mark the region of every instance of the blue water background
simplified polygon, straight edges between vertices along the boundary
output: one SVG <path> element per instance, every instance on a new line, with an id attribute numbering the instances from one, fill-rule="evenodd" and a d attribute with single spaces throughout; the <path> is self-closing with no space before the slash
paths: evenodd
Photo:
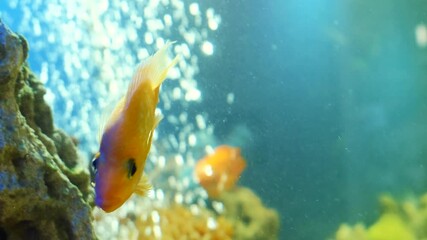
<path id="1" fill-rule="evenodd" d="M 341 222 L 354 224 L 360 220 L 370 224 L 378 215 L 377 197 L 382 193 L 391 193 L 399 199 L 426 192 L 426 149 L 427 126 L 426 83 L 426 49 L 418 47 L 415 40 L 415 25 L 426 22 L 427 17 L 421 9 L 427 9 L 427 3 L 420 1 L 408 2 L 400 1 L 263 1 L 248 0 L 244 1 L 208 2 L 216 7 L 223 17 L 223 24 L 217 35 L 218 53 L 201 69 L 204 92 L 210 105 L 205 109 L 212 117 L 219 134 L 226 134 L 230 127 L 245 122 L 253 132 L 251 147 L 245 150 L 249 164 L 241 183 L 253 188 L 269 206 L 278 209 L 281 215 L 281 239 L 324 239 L 332 236 Z M 223 100 L 227 91 L 235 91 L 236 103 L 230 109 Z"/>

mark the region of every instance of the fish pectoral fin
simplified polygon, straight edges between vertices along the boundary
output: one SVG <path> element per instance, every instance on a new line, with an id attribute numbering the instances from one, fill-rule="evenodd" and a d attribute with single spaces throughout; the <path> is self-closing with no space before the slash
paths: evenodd
<path id="1" fill-rule="evenodd" d="M 152 187 L 145 175 L 143 174 L 139 182 L 136 187 L 135 192 L 137 194 L 142 196 L 146 196 L 148 192 L 148 191 L 152 189 Z"/>

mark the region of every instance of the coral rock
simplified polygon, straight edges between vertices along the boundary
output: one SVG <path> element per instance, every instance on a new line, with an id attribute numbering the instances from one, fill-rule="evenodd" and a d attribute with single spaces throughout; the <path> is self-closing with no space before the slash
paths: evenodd
<path id="1" fill-rule="evenodd" d="M 0 20 L 0 239 L 96 239 L 91 223 L 91 208 L 88 203 L 90 196 L 89 178 L 88 173 L 78 168 L 76 149 L 70 146 L 67 135 L 63 134 L 60 141 L 52 137 L 60 130 L 54 129 L 50 109 L 43 100 L 44 89 L 31 72 L 24 64 L 28 51 L 28 46 L 24 38 L 11 32 Z M 66 155 L 74 159 L 69 159 L 64 163 L 60 157 Z"/>

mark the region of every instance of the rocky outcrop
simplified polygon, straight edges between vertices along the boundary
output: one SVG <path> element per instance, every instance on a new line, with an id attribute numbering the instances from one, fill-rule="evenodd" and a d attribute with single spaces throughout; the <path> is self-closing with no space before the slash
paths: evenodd
<path id="1" fill-rule="evenodd" d="M 50 107 L 42 100 L 45 90 L 43 86 L 29 69 L 25 62 L 28 52 L 28 44 L 24 38 L 11 32 L 0 20 L 0 239 L 96 239 L 91 222 L 91 208 L 89 203 L 93 197 L 88 172 L 80 167 L 76 147 L 70 137 L 54 127 Z"/>

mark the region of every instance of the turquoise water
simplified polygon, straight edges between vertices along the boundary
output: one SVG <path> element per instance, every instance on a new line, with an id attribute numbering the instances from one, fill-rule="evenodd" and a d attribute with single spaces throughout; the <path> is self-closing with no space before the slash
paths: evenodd
<path id="1" fill-rule="evenodd" d="M 411 4 L 401 1 L 378 1 L 372 2 L 348 1 L 340 3 L 329 1 L 271 1 L 260 6 L 253 1 L 234 1 L 222 5 L 217 11 L 222 12 L 224 25 L 217 39 L 221 53 L 214 56 L 209 65 L 200 71 L 221 79 L 212 83 L 210 77 L 203 78 L 204 91 L 210 96 L 207 100 L 216 104 L 215 98 L 228 89 L 235 90 L 236 102 L 232 109 L 227 109 L 224 104 L 206 109 L 217 117 L 214 124 L 226 127 L 245 122 L 253 132 L 253 142 L 247 153 L 251 160 L 242 182 L 254 188 L 272 206 L 280 210 L 282 223 L 282 239 L 318 239 L 331 237 L 340 222 L 355 223 L 359 221 L 371 223 L 378 214 L 377 198 L 380 193 L 387 192 L 401 198 L 413 194 L 418 195 L 426 191 L 426 120 L 425 41 L 423 33 L 426 20 L 421 9 L 425 9 L 427 5 L 421 1 Z"/>
<path id="2" fill-rule="evenodd" d="M 49 89 L 46 99 L 54 109 L 55 123 L 79 140 L 83 158 L 89 160 L 98 147 L 97 136 L 102 110 L 119 97 L 137 62 L 152 53 L 166 40 L 177 40 L 175 52 L 183 55 L 183 61 L 163 87 L 159 106 L 166 118 L 158 128 L 157 144 L 148 167 L 156 170 L 157 158 L 165 152 L 183 160 L 185 167 L 178 179 L 188 177 L 191 164 L 203 155 L 206 148 L 225 143 L 240 146 L 248 164 L 239 183 L 254 190 L 266 205 L 277 210 L 281 220 L 281 239 L 325 239 L 333 236 L 340 223 L 373 222 L 378 215 L 377 198 L 384 191 L 399 198 L 426 193 L 427 114 L 425 73 L 427 36 L 426 2 L 414 1 L 409 4 L 403 1 L 310 1 L 205 1 L 198 3 L 191 1 L 134 1 L 104 1 L 93 5 L 78 1 L 66 4 L 61 1 L 12 1 L 0 3 L 0 16 L 11 29 L 24 35 L 30 44 L 29 64 Z M 187 142 L 193 136 L 196 142 Z"/>

